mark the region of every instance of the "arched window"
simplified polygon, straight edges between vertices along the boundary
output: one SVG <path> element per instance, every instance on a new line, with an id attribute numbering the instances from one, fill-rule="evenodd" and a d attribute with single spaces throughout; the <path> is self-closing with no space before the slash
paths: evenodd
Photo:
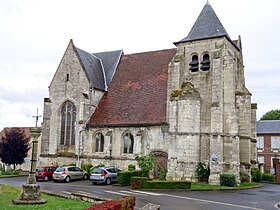
<path id="1" fill-rule="evenodd" d="M 102 133 L 100 132 L 96 134 L 95 137 L 95 152 L 103 152 L 104 150 L 104 137 Z"/>
<path id="2" fill-rule="evenodd" d="M 63 105 L 61 109 L 61 129 L 60 144 L 63 145 L 75 145 L 75 141 L 76 125 L 76 109 L 75 105 L 71 102 L 70 101 L 66 101 Z"/>
<path id="3" fill-rule="evenodd" d="M 190 64 L 188 65 L 192 66 L 190 68 L 191 72 L 197 72 L 199 68 L 198 56 L 197 55 L 193 55 L 192 58 L 192 60 Z"/>
<path id="4" fill-rule="evenodd" d="M 204 71 L 208 71 L 210 68 L 210 59 L 208 54 L 204 54 L 203 57 L 203 59 L 201 63 L 201 69 Z"/>
<path id="5" fill-rule="evenodd" d="M 130 154 L 134 153 L 133 152 L 134 139 L 132 134 L 128 132 L 126 132 L 123 137 L 123 153 Z"/>

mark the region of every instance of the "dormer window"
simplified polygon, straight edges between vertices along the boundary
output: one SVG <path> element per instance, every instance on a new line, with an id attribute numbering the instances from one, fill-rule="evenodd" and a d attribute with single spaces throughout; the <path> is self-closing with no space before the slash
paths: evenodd
<path id="1" fill-rule="evenodd" d="M 190 64 L 188 65 L 192 66 L 190 68 L 191 72 L 197 72 L 199 68 L 198 56 L 197 55 L 193 55 L 192 58 L 192 60 Z"/>
<path id="2" fill-rule="evenodd" d="M 201 63 L 201 69 L 204 71 L 208 71 L 210 68 L 210 59 L 208 54 L 204 54 L 203 57 L 203 59 Z"/>

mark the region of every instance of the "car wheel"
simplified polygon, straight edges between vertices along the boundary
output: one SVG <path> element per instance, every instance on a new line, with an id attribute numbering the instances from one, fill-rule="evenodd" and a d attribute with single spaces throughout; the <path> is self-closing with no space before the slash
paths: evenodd
<path id="1" fill-rule="evenodd" d="M 48 181 L 49 179 L 48 175 L 47 177 L 46 175 L 43 179 L 45 180 L 43 181 Z"/>
<path id="2" fill-rule="evenodd" d="M 84 180 L 87 180 L 88 179 L 88 175 L 86 173 L 83 177 Z"/>
<path id="3" fill-rule="evenodd" d="M 65 183 L 66 181 L 67 183 L 71 181 L 69 180 L 71 180 L 69 176 L 68 175 L 65 179 Z"/>
<path id="4" fill-rule="evenodd" d="M 106 184 L 109 185 L 111 184 L 111 179 L 109 178 L 106 179 Z"/>

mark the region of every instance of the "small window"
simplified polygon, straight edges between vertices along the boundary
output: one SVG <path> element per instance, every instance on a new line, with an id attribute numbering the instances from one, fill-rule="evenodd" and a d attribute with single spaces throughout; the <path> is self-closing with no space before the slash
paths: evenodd
<path id="1" fill-rule="evenodd" d="M 130 154 L 134 153 L 133 152 L 134 139 L 132 134 L 128 132 L 123 136 L 123 153 Z"/>
<path id="2" fill-rule="evenodd" d="M 280 136 L 271 136 L 271 148 L 274 149 L 279 149 L 280 147 Z"/>
<path id="3" fill-rule="evenodd" d="M 100 132 L 96 134 L 95 137 L 95 152 L 103 152 L 104 150 L 104 137 L 102 133 Z"/>
<path id="4" fill-rule="evenodd" d="M 68 83 L 69 79 L 69 74 L 66 74 L 66 80 Z"/>
<path id="5" fill-rule="evenodd" d="M 208 71 L 210 68 L 210 59 L 208 54 L 204 54 L 203 57 L 203 61 L 201 63 L 201 69 L 204 71 Z"/>
<path id="6" fill-rule="evenodd" d="M 191 72 L 197 72 L 199 68 L 198 56 L 197 55 L 193 55 L 192 58 L 192 62 L 188 65 L 192 66 L 190 68 Z"/>
<path id="7" fill-rule="evenodd" d="M 264 147 L 264 137 L 262 136 L 258 137 L 257 137 L 256 141 L 257 139 L 257 148 L 263 149 Z"/>

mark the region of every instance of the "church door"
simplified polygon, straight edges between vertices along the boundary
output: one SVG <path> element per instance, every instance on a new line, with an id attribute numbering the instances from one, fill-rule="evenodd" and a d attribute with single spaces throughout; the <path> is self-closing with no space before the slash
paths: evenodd
<path id="1" fill-rule="evenodd" d="M 154 174 L 153 174 L 155 179 L 165 179 L 167 171 L 167 166 L 168 154 L 166 152 L 162 151 L 154 151 L 150 153 L 154 156 L 155 160 Z"/>

